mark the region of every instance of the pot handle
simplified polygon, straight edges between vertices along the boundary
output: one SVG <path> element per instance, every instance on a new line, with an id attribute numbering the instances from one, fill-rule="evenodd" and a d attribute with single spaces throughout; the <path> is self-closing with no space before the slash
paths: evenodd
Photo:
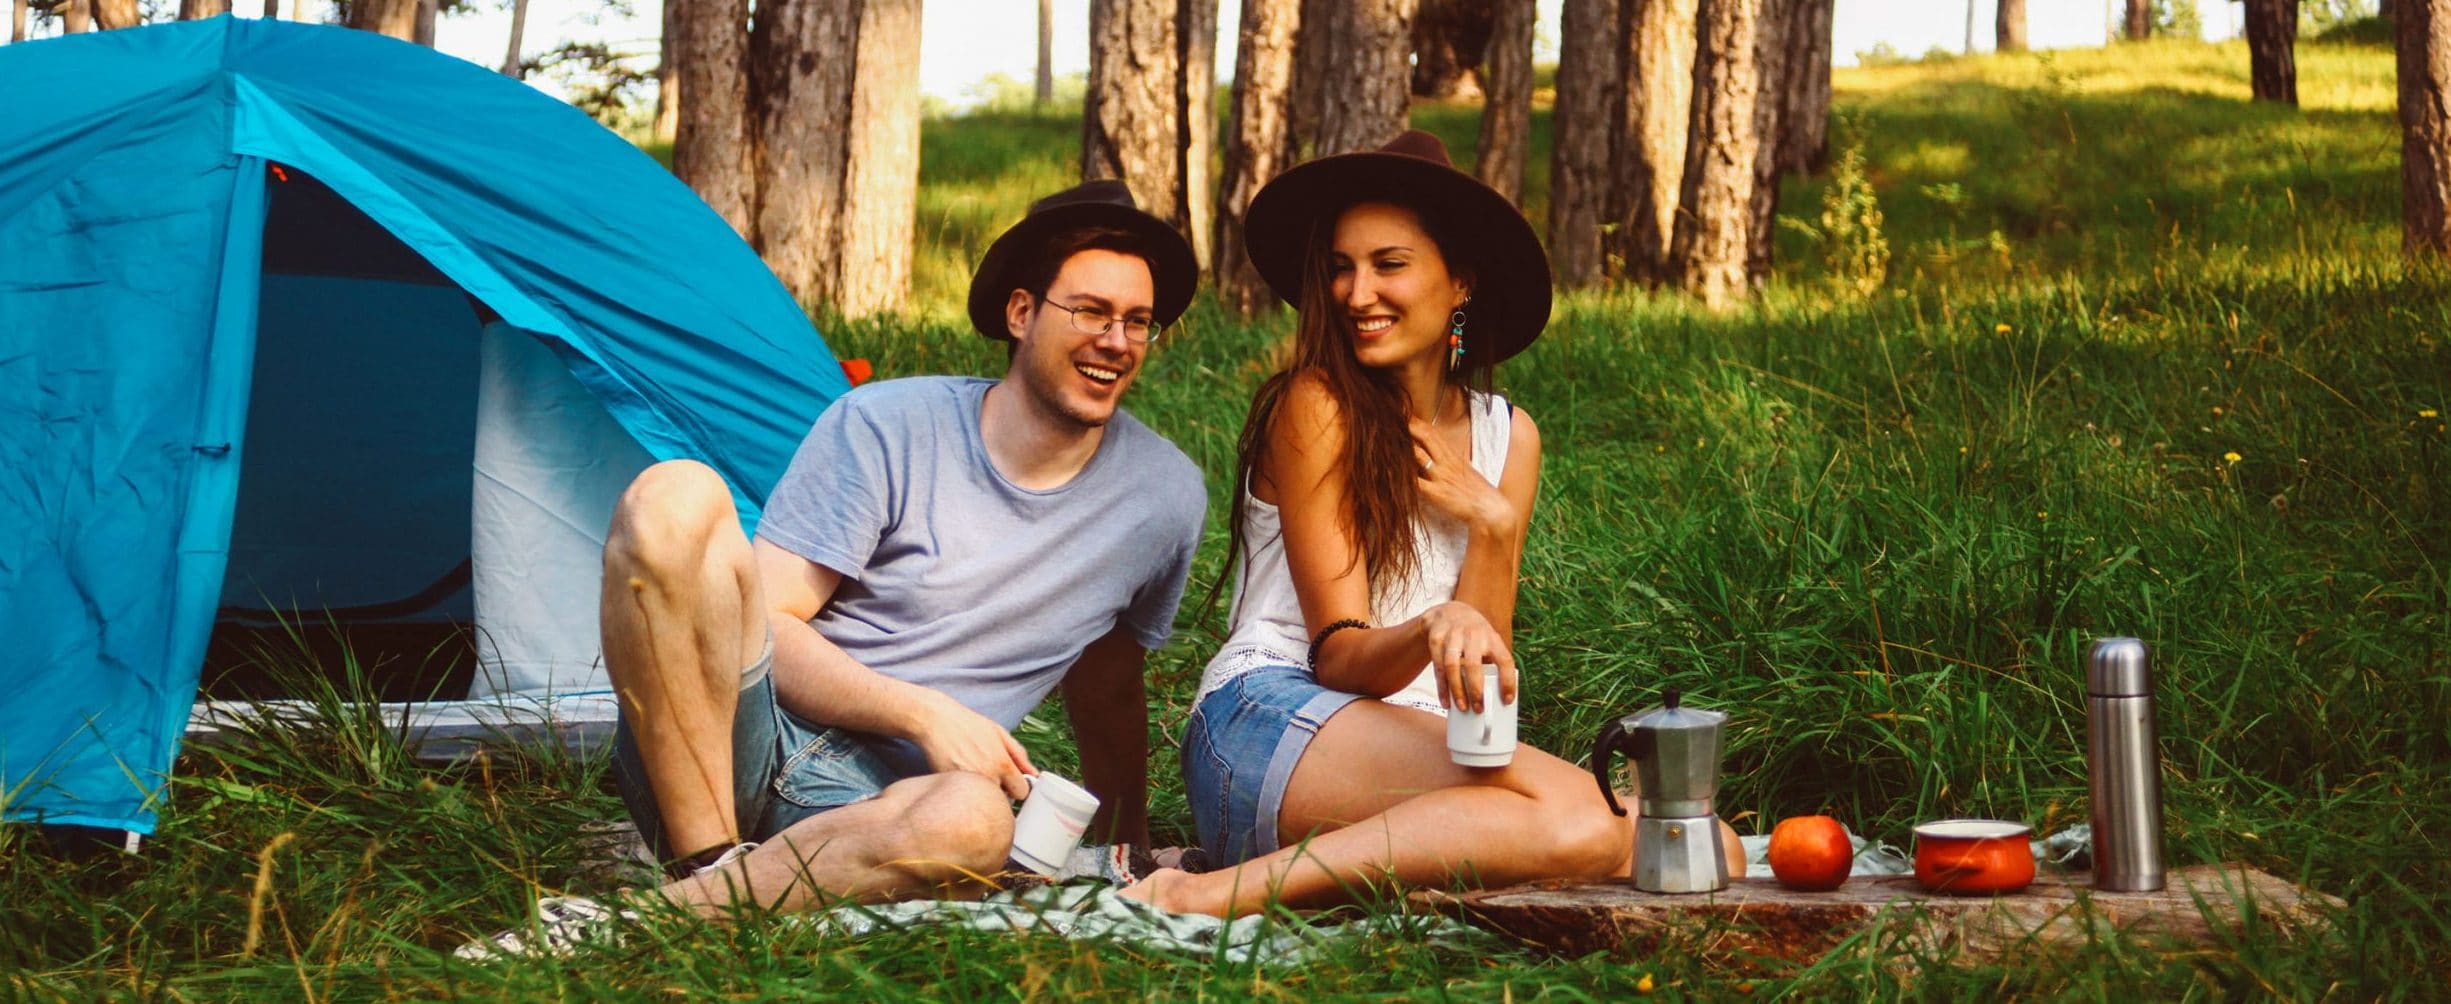
<path id="1" fill-rule="evenodd" d="M 1598 736 L 1590 762 L 1595 781 L 1613 813 L 1621 818 L 1628 813 L 1618 800 L 1611 784 L 1610 773 L 1612 758 L 1627 737 L 1623 719 L 1610 719 Z"/>
<path id="2" fill-rule="evenodd" d="M 1971 848 L 1962 848 L 1951 851 L 1934 851 L 1928 861 L 1932 871 L 1954 875 L 1968 875 L 1982 872 L 1986 868 L 1984 864 L 1975 860 Z"/>

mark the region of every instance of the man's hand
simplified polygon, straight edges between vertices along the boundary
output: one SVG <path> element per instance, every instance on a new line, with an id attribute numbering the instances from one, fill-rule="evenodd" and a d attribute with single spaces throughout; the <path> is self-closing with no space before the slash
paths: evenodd
<path id="1" fill-rule="evenodd" d="M 924 752 L 932 770 L 939 772 L 962 771 L 981 774 L 997 781 L 1009 797 L 1018 800 L 1026 796 L 1030 787 L 1024 776 L 1037 774 L 1024 748 L 1002 726 L 938 692 L 926 691 L 930 698 L 924 713 L 924 724 L 913 732 L 911 738 Z"/>

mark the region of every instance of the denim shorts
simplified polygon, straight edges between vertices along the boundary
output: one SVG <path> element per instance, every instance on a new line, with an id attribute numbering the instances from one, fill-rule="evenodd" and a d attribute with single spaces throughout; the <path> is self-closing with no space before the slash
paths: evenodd
<path id="1" fill-rule="evenodd" d="M 1348 703 L 1363 698 L 1321 686 L 1305 669 L 1269 663 L 1232 676 L 1199 702 L 1190 718 L 1180 753 L 1187 793 L 1200 841 L 1219 865 L 1233 865 L 1278 849 L 1278 818 L 1292 771 L 1321 725 Z"/>
<path id="2" fill-rule="evenodd" d="M 870 734 L 812 724 L 782 708 L 776 700 L 771 671 L 772 648 L 743 674 L 758 678 L 739 692 L 732 732 L 735 825 L 745 841 L 764 841 L 801 820 L 872 797 L 897 780 L 929 773 L 923 758 L 912 744 Z M 625 711 L 617 727 L 612 768 L 620 794 L 649 850 L 662 862 L 705 849 L 668 847 L 661 816 Z"/>

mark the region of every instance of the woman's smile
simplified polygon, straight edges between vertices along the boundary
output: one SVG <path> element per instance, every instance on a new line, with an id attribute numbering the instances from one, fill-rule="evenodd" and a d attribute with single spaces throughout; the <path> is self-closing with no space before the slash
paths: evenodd
<path id="1" fill-rule="evenodd" d="M 1440 361 L 1446 349 L 1446 320 L 1467 295 L 1462 283 L 1450 269 L 1437 244 L 1410 209 L 1383 203 L 1363 203 L 1346 209 L 1338 219 L 1332 245 L 1334 295 L 1346 308 L 1358 354 L 1365 365 L 1381 368 L 1402 366 L 1425 360 Z"/>

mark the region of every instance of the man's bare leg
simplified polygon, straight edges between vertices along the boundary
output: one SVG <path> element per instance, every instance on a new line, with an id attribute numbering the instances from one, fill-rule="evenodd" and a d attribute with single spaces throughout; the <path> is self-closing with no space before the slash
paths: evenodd
<path id="1" fill-rule="evenodd" d="M 600 619 L 606 665 L 662 816 L 667 848 L 681 856 L 739 842 L 733 793 L 732 731 L 743 669 L 761 656 L 766 637 L 764 605 L 749 541 L 743 535 L 728 487 L 714 470 L 693 461 L 668 461 L 646 469 L 628 488 L 615 511 L 606 546 Z"/>
<path id="2" fill-rule="evenodd" d="M 800 821 L 723 868 L 667 884 L 658 891 L 673 903 L 707 916 L 720 916 L 735 903 L 752 901 L 775 910 L 801 910 L 834 898 L 879 902 L 925 896 L 972 898 L 993 889 L 985 880 L 1002 868 L 1011 844 L 1013 810 L 998 784 L 980 774 L 944 773 L 902 780 L 885 788 L 876 798 L 835 809 Z"/>

